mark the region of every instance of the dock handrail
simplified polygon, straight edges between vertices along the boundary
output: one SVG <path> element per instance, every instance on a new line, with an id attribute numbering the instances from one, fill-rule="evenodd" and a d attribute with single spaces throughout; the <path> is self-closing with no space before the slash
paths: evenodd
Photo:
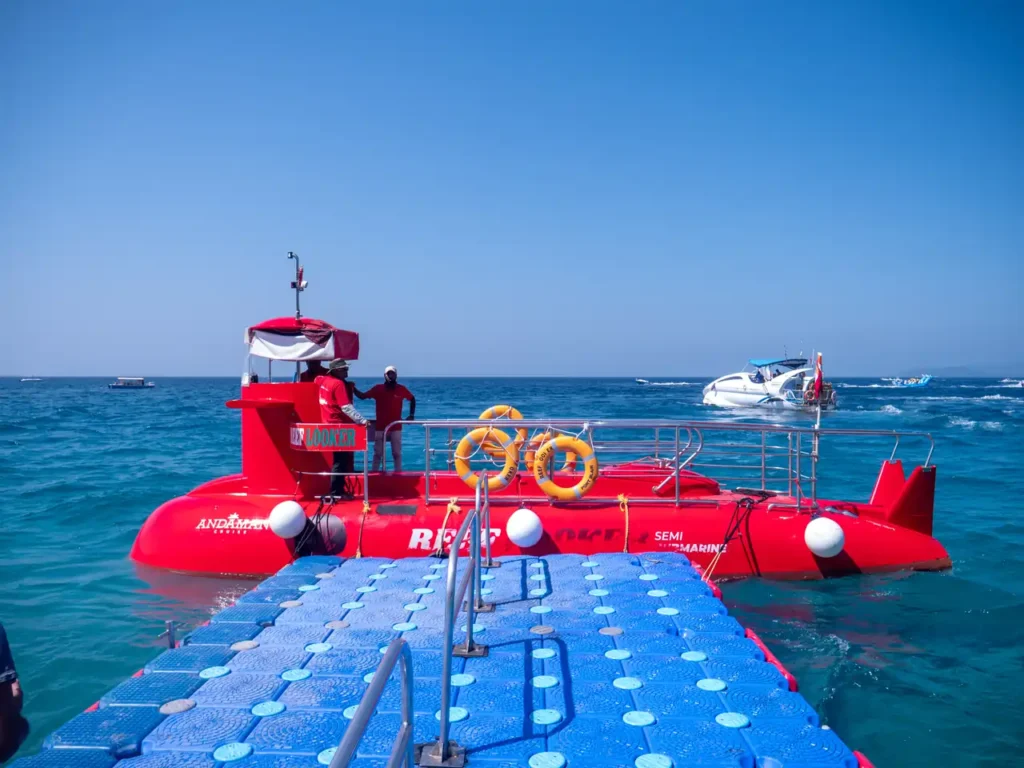
<path id="1" fill-rule="evenodd" d="M 481 474 L 475 490 L 475 506 L 466 516 L 450 544 L 447 568 L 441 686 L 440 734 L 436 743 L 424 745 L 419 758 L 421 766 L 461 766 L 464 761 L 464 752 L 458 744 L 450 741 L 451 671 L 454 656 L 467 657 L 482 657 L 488 655 L 488 646 L 474 643 L 473 634 L 475 614 L 483 605 L 481 586 L 481 524 L 490 511 L 485 512 L 488 496 L 486 491 L 488 477 L 485 469 Z M 454 647 L 454 631 L 467 591 L 472 585 L 472 592 L 465 602 L 466 618 L 466 643 L 460 647 Z M 470 544 L 466 571 L 456 586 L 460 548 L 468 531 L 470 535 Z"/>
<path id="2" fill-rule="evenodd" d="M 413 739 L 414 721 L 412 656 L 407 642 L 400 637 L 391 641 L 344 734 L 338 747 L 329 764 L 329 768 L 348 768 L 363 737 L 368 724 L 378 704 L 384 689 L 394 670 L 396 663 L 401 662 L 402 723 L 387 763 L 387 768 L 415 768 Z"/>

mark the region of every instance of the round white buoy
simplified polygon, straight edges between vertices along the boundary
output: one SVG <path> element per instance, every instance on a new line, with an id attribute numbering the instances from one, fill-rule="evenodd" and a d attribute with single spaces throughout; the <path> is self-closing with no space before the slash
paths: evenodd
<path id="1" fill-rule="evenodd" d="M 543 535 L 543 526 L 538 516 L 531 510 L 524 508 L 519 508 L 509 518 L 506 525 L 507 538 L 520 548 L 528 548 L 538 543 Z"/>
<path id="2" fill-rule="evenodd" d="M 301 505 L 291 499 L 277 504 L 270 513 L 269 520 L 269 526 L 274 533 L 280 537 L 290 539 L 301 533 L 306 523 L 306 515 Z"/>
<path id="3" fill-rule="evenodd" d="M 810 551 L 817 556 L 824 558 L 830 558 L 839 554 L 843 549 L 845 541 L 845 535 L 841 526 L 833 520 L 825 517 L 819 517 L 810 521 L 806 527 L 804 535 L 805 542 Z"/>

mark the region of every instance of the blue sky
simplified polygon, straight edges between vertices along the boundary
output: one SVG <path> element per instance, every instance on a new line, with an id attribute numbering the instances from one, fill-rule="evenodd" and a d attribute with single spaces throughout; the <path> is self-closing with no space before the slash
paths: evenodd
<path id="1" fill-rule="evenodd" d="M 882 375 L 920 365 L 1022 361 L 1024 258 L 1024 4 L 1013 2 L 541 2 L 493 3 L 73 2 L 10 0 L 0 5 L 0 317 L 5 333 L 0 374 L 215 375 L 240 373 L 244 326 L 291 310 L 287 250 L 299 251 L 307 266 L 306 312 L 361 332 L 364 354 L 354 373 L 370 374 L 393 362 L 407 374 L 661 375 L 730 372 L 748 357 L 820 348 L 832 373 Z"/>

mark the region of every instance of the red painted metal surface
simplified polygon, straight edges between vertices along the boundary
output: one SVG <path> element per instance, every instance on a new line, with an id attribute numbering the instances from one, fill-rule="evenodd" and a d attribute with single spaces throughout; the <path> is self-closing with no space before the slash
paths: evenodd
<path id="1" fill-rule="evenodd" d="M 242 473 L 212 481 L 159 507 L 141 527 L 130 556 L 143 565 L 183 572 L 261 576 L 274 572 L 294 558 L 294 542 L 278 538 L 267 526 L 272 507 L 285 500 L 297 500 L 311 517 L 321 508 L 317 499 L 329 491 L 330 450 L 306 450 L 293 444 L 293 427 L 319 423 L 318 387 L 312 383 L 257 383 L 242 387 L 241 397 L 227 404 L 242 411 Z M 732 515 L 744 494 L 722 490 L 714 480 L 687 470 L 680 471 L 678 507 L 673 470 L 639 462 L 605 466 L 587 498 L 569 504 L 525 502 L 545 496 L 530 473 L 522 470 L 507 487 L 490 495 L 494 555 L 571 553 L 676 551 L 686 553 L 697 566 L 707 567 L 723 545 Z M 885 462 L 870 503 L 818 499 L 820 508 L 844 529 L 845 545 L 841 554 L 828 559 L 814 556 L 804 544 L 804 530 L 811 518 L 807 508 L 797 511 L 793 497 L 777 496 L 755 503 L 743 525 L 718 558 L 713 574 L 716 579 L 755 576 L 795 579 L 811 579 L 867 572 L 950 568 L 948 553 L 930 536 L 936 468 L 916 468 L 905 481 L 901 464 Z M 363 476 L 349 478 L 356 500 L 329 505 L 321 510 L 337 518 L 348 535 L 339 555 L 353 556 L 361 539 L 361 552 L 368 556 L 405 557 L 426 555 L 455 533 L 461 521 L 458 515 L 446 516 L 448 498 L 472 493 L 457 475 L 448 471 L 431 473 L 427 481 L 422 473 L 369 475 L 369 510 L 363 513 Z M 541 519 L 545 533 L 536 545 L 522 550 L 506 538 L 505 526 L 509 516 L 522 505 L 530 507 Z M 619 503 L 592 499 L 615 499 L 621 494 L 629 499 L 629 541 L 624 541 L 627 519 Z M 579 477 L 569 473 L 555 473 L 558 485 L 572 486 Z M 379 514 L 380 504 L 403 505 L 402 514 Z M 365 431 L 352 437 L 365 447 Z M 848 514 L 826 511 L 831 506 Z"/>

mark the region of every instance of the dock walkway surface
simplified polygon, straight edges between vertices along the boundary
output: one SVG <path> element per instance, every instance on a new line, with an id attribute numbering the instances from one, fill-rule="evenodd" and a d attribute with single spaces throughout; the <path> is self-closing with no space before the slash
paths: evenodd
<path id="1" fill-rule="evenodd" d="M 871 764 L 849 749 L 796 690 L 795 682 L 754 634 L 742 628 L 682 553 L 605 554 L 588 557 L 573 555 L 501 558 L 502 566 L 483 571 L 481 587 L 497 610 L 475 615 L 475 640 L 490 647 L 486 658 L 453 658 L 451 737 L 467 750 L 468 765 L 492 768 L 732 766 L 742 768 L 854 768 Z M 447 560 L 305 557 L 285 567 L 101 698 L 100 702 L 47 737 L 43 751 L 12 763 L 13 768 L 312 768 L 329 763 L 389 642 L 402 636 L 412 649 L 416 743 L 438 739 Z M 400 674 L 396 669 L 364 734 L 353 767 L 384 768 L 401 721 Z M 464 640 L 465 615 L 456 624 L 455 642 Z"/>

